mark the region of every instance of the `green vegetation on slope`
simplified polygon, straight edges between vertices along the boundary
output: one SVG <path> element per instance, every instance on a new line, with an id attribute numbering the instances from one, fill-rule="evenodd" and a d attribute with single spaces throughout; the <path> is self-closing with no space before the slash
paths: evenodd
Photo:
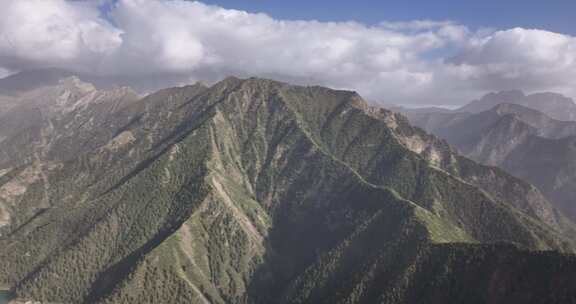
<path id="1" fill-rule="evenodd" d="M 540 212 L 554 209 L 531 186 L 491 168 L 481 166 L 450 153 L 441 165 L 415 150 L 416 141 L 408 142 L 409 126 L 390 127 L 390 119 L 370 110 L 357 94 L 316 87 L 297 87 L 266 80 L 229 78 L 209 88 L 198 85 L 164 90 L 104 114 L 95 126 L 66 133 L 60 129 L 82 113 L 67 114 L 54 118 L 55 139 L 40 158 L 1 177 L 0 200 L 11 216 L 0 240 L 0 284 L 8 284 L 19 298 L 51 302 L 86 303 L 444 303 L 453 299 L 472 303 L 484 299 L 499 302 L 573 299 L 575 293 L 569 287 L 575 276 L 566 269 L 574 269 L 574 259 L 570 254 L 544 253 L 539 250 L 574 251 L 573 223 L 558 225 Z M 75 153 L 59 154 L 60 142 L 76 143 Z M 6 185 L 18 181 L 24 193 L 6 192 Z M 38 173 L 25 184 L 21 184 L 25 170 Z M 557 276 L 564 278 L 559 284 L 537 284 Z M 504 282 L 508 288 L 495 290 L 489 285 Z M 504 194 L 501 183 L 517 190 Z M 524 275 L 524 281 L 513 280 Z"/>

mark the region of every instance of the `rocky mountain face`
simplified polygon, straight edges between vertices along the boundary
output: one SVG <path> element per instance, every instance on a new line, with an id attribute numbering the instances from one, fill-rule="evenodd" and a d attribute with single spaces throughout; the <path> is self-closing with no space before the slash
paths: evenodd
<path id="1" fill-rule="evenodd" d="M 557 120 L 570 121 L 576 121 L 576 103 L 571 99 L 560 94 L 548 92 L 531 94 L 527 95 L 520 91 L 504 91 L 496 93 L 490 93 L 478 100 L 476 100 L 457 110 L 458 112 L 478 113 L 486 111 L 500 104 L 506 103 L 509 104 L 516 104 L 539 111 Z"/>
<path id="2" fill-rule="evenodd" d="M 18 95 L 12 98 L 12 102 L 0 112 L 0 167 L 16 166 L 28 163 L 42 155 L 51 160 L 59 159 L 63 160 L 91 149 L 81 139 L 82 133 L 87 132 L 95 127 L 100 127 L 105 121 L 110 119 L 110 114 L 138 100 L 138 95 L 127 87 L 120 87 L 109 90 L 98 90 L 91 84 L 82 82 L 76 76 L 61 79 L 55 86 L 44 86 Z M 65 142 L 72 137 L 80 142 Z"/>
<path id="3" fill-rule="evenodd" d="M 496 168 L 480 165 L 459 155 L 445 142 L 410 125 L 404 116 L 368 106 L 357 93 L 316 87 L 302 87 L 266 80 L 229 78 L 211 87 L 196 85 L 162 90 L 138 100 L 128 89 L 100 91 L 74 78 L 19 98 L 18 104 L 0 117 L 0 124 L 13 125 L 3 133 L 0 167 L 0 262 L 0 285 L 9 286 L 17 298 L 62 303 L 506 303 L 568 303 L 576 298 L 576 257 L 576 228 L 533 186 Z M 33 123 L 10 121 L 17 115 L 30 115 Z"/>
<path id="4" fill-rule="evenodd" d="M 558 121 L 538 111 L 515 104 L 500 104 L 487 111 L 475 114 L 467 113 L 406 113 L 410 121 L 414 124 L 445 139 L 451 144 L 458 148 L 461 153 L 475 160 L 489 165 L 498 166 L 515 175 L 536 185 L 547 197 L 551 201 L 572 218 L 576 218 L 576 177 L 574 164 L 576 164 L 575 144 L 576 138 L 576 121 Z"/>

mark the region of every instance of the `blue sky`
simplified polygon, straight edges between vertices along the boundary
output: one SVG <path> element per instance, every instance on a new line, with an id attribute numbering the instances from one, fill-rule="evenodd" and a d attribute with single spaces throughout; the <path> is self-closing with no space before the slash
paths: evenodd
<path id="1" fill-rule="evenodd" d="M 218 5 L 227 8 L 241 9 L 251 12 L 263 12 L 279 19 L 314 19 L 322 21 L 344 21 L 353 20 L 368 24 L 373 24 L 384 20 L 389 21 L 405 21 L 419 19 L 444 20 L 453 20 L 473 28 L 489 27 L 502 28 L 520 27 L 545 29 L 551 31 L 568 34 L 576 35 L 576 0 L 549 0 L 545 1 L 531 0 L 493 0 L 473 1 L 451 0 L 405 0 L 401 1 L 371 0 L 341 1 L 315 0 L 292 0 L 288 1 L 272 0 L 207 0 L 203 3 Z"/>

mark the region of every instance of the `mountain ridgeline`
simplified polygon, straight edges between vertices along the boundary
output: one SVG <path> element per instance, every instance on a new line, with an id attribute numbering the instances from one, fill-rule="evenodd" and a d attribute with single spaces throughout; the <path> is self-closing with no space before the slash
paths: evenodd
<path id="1" fill-rule="evenodd" d="M 317 87 L 304 87 L 255 78 L 245 80 L 231 77 L 209 87 L 200 84 L 162 90 L 140 99 L 126 87 L 100 91 L 72 77 L 57 85 L 34 90 L 0 108 L 0 125 L 10 125 L 0 136 L 0 285 L 9 286 L 17 299 L 64 303 L 573 303 L 576 299 L 576 226 L 562 215 L 535 187 L 496 168 L 480 165 L 459 155 L 445 142 L 411 126 L 403 116 L 367 105 L 357 93 Z M 35 118 L 22 124 L 19 114 Z"/>
<path id="2" fill-rule="evenodd" d="M 566 121 L 576 121 L 576 104 L 572 99 L 556 93 L 548 92 L 536 93 L 527 95 L 523 92 L 518 90 L 511 90 L 509 91 L 503 91 L 495 93 L 490 93 L 478 100 L 476 100 L 458 109 L 459 112 L 478 113 L 486 111 L 496 106 L 504 103 L 521 105 L 525 107 L 533 109 L 543 113 L 557 120 Z"/>
<path id="3" fill-rule="evenodd" d="M 406 112 L 410 122 L 446 140 L 465 155 L 481 163 L 500 167 L 514 175 L 533 183 L 543 192 L 550 201 L 574 220 L 576 219 L 576 121 L 557 120 L 536 109 L 556 109 L 557 113 L 569 113 L 576 104 L 568 98 L 553 98 L 550 105 L 543 99 L 540 105 L 534 106 L 527 102 L 523 104 L 505 103 L 510 99 L 502 98 L 514 93 L 505 92 L 489 95 L 481 100 L 495 106 L 478 114 L 459 111 L 449 111 L 440 113 L 435 111 Z M 461 109 L 482 108 L 478 100 Z M 555 100 L 563 100 L 567 101 L 563 106 L 554 108 Z M 534 94 L 538 96 L 557 96 L 554 94 Z"/>

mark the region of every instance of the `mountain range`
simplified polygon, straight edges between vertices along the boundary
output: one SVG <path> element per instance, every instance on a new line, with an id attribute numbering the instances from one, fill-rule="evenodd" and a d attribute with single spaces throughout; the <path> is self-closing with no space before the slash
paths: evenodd
<path id="1" fill-rule="evenodd" d="M 70 77 L 78 77 L 99 89 L 108 90 L 117 87 L 129 87 L 140 94 L 147 94 L 154 91 L 181 83 L 189 83 L 188 77 L 182 75 L 166 74 L 159 74 L 154 77 L 149 77 L 134 75 L 103 75 L 86 72 L 75 71 L 58 68 L 40 68 L 34 69 L 24 70 L 1 79 L 0 84 L 0 96 L 12 96 L 27 92 L 41 87 L 54 86 L 58 84 L 60 80 Z"/>
<path id="2" fill-rule="evenodd" d="M 447 142 L 411 125 L 405 116 L 367 104 L 357 93 L 314 86 L 299 86 L 258 78 L 243 79 L 229 77 L 211 86 L 200 84 L 164 89 L 143 97 L 126 87 L 100 89 L 75 77 L 66 77 L 55 83 L 13 92 L 0 99 L 0 286 L 8 286 L 14 298 L 52 303 L 571 303 L 576 299 L 576 226 L 535 186 L 498 168 L 480 164 L 456 152 Z M 571 130 L 551 120 L 546 125 L 551 129 Z"/>
<path id="3" fill-rule="evenodd" d="M 509 95 L 524 96 L 515 92 L 503 92 L 498 94 L 493 93 L 458 110 L 440 113 L 433 111 L 405 112 L 411 123 L 437 135 L 456 147 L 463 154 L 482 163 L 500 167 L 516 176 L 533 183 L 558 207 L 574 219 L 576 219 L 576 177 L 574 164 L 576 164 L 576 121 L 557 120 L 547 115 L 565 113 L 564 118 L 569 118 L 575 105 L 570 99 L 558 97 L 551 93 L 528 95 L 532 96 L 550 96 L 552 102 L 542 101 L 540 106 L 533 106 L 531 97 L 526 104 L 507 103 Z M 489 110 L 478 112 L 465 112 L 466 110 L 483 109 L 493 105 Z M 561 105 L 555 104 L 558 100 L 564 101 Z M 483 106 L 481 101 L 488 103 Z"/>
<path id="4" fill-rule="evenodd" d="M 550 92 L 536 93 L 527 95 L 521 91 L 517 90 L 511 90 L 494 93 L 490 93 L 478 100 L 476 100 L 457 110 L 461 112 L 477 113 L 486 111 L 502 103 L 518 104 L 541 112 L 557 120 L 572 121 L 576 121 L 576 104 L 572 99 L 559 94 Z"/>

